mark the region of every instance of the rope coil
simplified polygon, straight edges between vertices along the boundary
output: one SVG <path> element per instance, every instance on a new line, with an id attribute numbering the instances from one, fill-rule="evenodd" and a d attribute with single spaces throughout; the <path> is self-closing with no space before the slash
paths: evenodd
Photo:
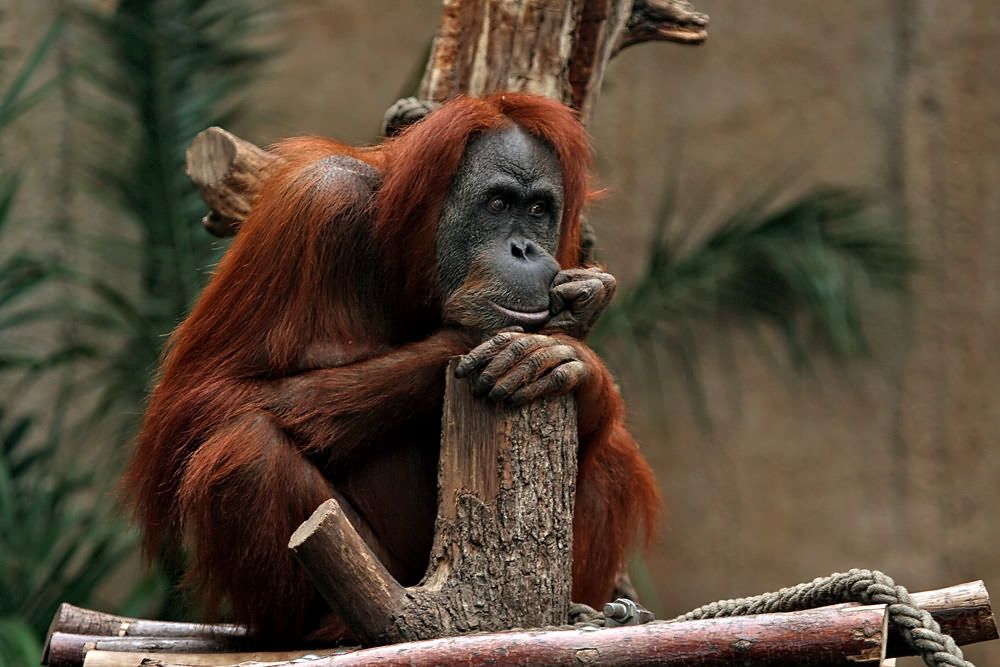
<path id="1" fill-rule="evenodd" d="M 682 621 L 744 615 L 798 611 L 845 602 L 887 605 L 890 622 L 900 627 L 907 644 L 915 650 L 929 667 L 974 667 L 973 663 L 965 660 L 961 650 L 950 636 L 943 633 L 931 614 L 917 605 L 904 587 L 896 585 L 892 579 L 880 571 L 853 569 L 846 573 L 838 573 L 777 591 L 751 597 L 713 602 L 676 617 L 671 621 Z"/>

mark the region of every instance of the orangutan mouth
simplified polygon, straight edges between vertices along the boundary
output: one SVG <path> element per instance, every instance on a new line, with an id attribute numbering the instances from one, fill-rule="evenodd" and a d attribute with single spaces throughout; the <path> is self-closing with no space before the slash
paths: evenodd
<path id="1" fill-rule="evenodd" d="M 528 312 L 513 310 L 500 305 L 492 301 L 488 301 L 489 305 L 497 311 L 519 323 L 530 325 L 538 325 L 546 321 L 550 314 L 548 309 L 532 312 Z"/>

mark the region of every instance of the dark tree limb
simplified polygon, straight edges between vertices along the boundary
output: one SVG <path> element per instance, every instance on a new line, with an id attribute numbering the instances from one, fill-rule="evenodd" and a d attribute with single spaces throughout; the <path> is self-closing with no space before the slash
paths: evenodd
<path id="1" fill-rule="evenodd" d="M 245 626 L 230 624 L 209 624 L 152 620 L 126 617 L 90 610 L 67 603 L 62 603 L 54 615 L 48 631 L 48 638 L 54 633 L 63 633 L 115 637 L 151 637 L 174 638 L 192 637 L 241 639 L 248 635 Z"/>
<path id="2" fill-rule="evenodd" d="M 292 536 L 290 547 L 328 603 L 364 645 L 394 643 L 481 631 L 498 631 L 520 626 L 535 627 L 563 624 L 567 620 L 571 586 L 572 520 L 575 491 L 577 437 L 575 403 L 570 395 L 545 399 L 514 409 L 473 398 L 468 381 L 454 378 L 454 360 L 447 371 L 439 471 L 439 502 L 435 536 L 427 573 L 421 585 L 404 590 L 390 575 L 361 540 L 335 500 L 329 500 Z"/>
<path id="3" fill-rule="evenodd" d="M 613 55 L 629 46 L 648 41 L 664 41 L 694 45 L 703 43 L 707 38 L 708 15 L 695 11 L 687 0 L 635 0 L 630 16 L 625 27 L 620 33 Z"/>

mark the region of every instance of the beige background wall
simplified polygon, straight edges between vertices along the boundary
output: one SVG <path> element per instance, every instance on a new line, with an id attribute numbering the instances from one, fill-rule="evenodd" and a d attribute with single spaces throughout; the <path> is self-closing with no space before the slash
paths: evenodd
<path id="1" fill-rule="evenodd" d="M 822 182 L 865 187 L 883 196 L 888 212 L 901 214 L 924 266 L 911 282 L 912 299 L 904 304 L 871 299 L 872 357 L 846 365 L 820 360 L 813 377 L 796 375 L 774 340 L 775 362 L 762 358 L 759 343 L 744 332 L 703 331 L 700 362 L 714 428 L 708 433 L 697 424 L 683 380 L 667 366 L 655 391 L 623 376 L 634 428 L 658 473 L 668 508 L 658 548 L 647 560 L 663 612 L 672 614 L 714 599 L 761 592 L 851 567 L 881 568 L 914 590 L 981 578 L 1000 592 L 999 528 L 994 518 L 1000 463 L 995 441 L 1000 425 L 1000 372 L 993 349 L 1000 333 L 1000 27 L 1000 14 L 993 0 L 844 0 L 771 0 L 767 2 L 698 0 L 697 6 L 711 15 L 710 41 L 700 49 L 650 43 L 628 49 L 612 63 L 593 125 L 601 180 L 613 193 L 594 214 L 604 261 L 626 283 L 636 275 L 660 193 L 673 179 L 678 183 L 680 217 L 709 225 L 726 211 L 780 182 L 790 194 Z M 261 143 L 296 133 L 319 133 L 358 143 L 373 139 L 383 110 L 415 80 L 437 21 L 438 0 L 407 1 L 297 0 L 285 3 L 293 44 L 270 65 L 251 94 L 254 112 L 237 131 Z M 10 0 L 8 12 L 28 26 L 13 39 L 38 35 L 42 13 L 34 0 Z M 26 207 L 43 212 L 47 194 L 36 186 Z M 1000 659 L 1000 649 L 968 651 L 981 664 Z"/>

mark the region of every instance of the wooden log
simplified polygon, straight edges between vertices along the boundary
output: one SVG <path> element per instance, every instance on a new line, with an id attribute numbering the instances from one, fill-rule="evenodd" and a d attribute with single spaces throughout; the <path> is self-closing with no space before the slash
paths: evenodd
<path id="1" fill-rule="evenodd" d="M 147 653 L 168 653 L 175 654 L 198 653 L 222 653 L 232 650 L 232 643 L 228 639 L 194 638 L 141 637 L 115 637 L 61 633 L 57 632 L 50 637 L 46 653 L 45 663 L 50 667 L 78 667 L 83 664 L 85 656 L 92 650 L 110 651 L 140 654 Z"/>
<path id="2" fill-rule="evenodd" d="M 943 632 L 951 636 L 959 646 L 994 640 L 1000 637 L 988 592 L 982 579 L 946 588 L 910 594 L 915 603 L 930 613 L 940 626 Z M 906 645 L 900 627 L 890 626 L 887 654 L 891 657 L 899 657 L 913 655 L 913 651 Z"/>
<path id="3" fill-rule="evenodd" d="M 185 622 L 173 622 L 125 617 L 96 611 L 72 605 L 68 603 L 62 603 L 57 610 L 50 625 L 48 636 L 55 632 L 114 637 L 194 637 L 213 638 L 226 637 L 241 638 L 246 637 L 247 631 L 244 626 L 232 624 L 209 624 Z"/>
<path id="4" fill-rule="evenodd" d="M 302 649 L 293 651 L 262 651 L 227 653 L 198 653 L 180 654 L 158 653 L 133 653 L 113 651 L 91 650 L 85 656 L 82 667 L 143 667 L 151 662 L 166 663 L 183 662 L 184 666 L 197 667 L 226 667 L 250 662 L 277 665 L 285 664 L 293 660 L 309 655 L 327 656 L 348 653 L 350 649 Z"/>
<path id="5" fill-rule="evenodd" d="M 527 631 L 445 638 L 363 650 L 309 662 L 310 667 L 350 667 L 375 664 L 384 666 L 497 664 L 512 665 L 540 664 L 557 666 L 590 663 L 613 665 L 725 665 L 748 664 L 767 666 L 864 664 L 878 665 L 883 656 L 887 616 L 884 604 L 850 608 L 834 607 L 784 614 L 769 614 L 673 623 L 661 622 L 607 629 Z M 179 655 L 174 663 L 165 663 L 164 667 L 184 664 Z"/>
<path id="6" fill-rule="evenodd" d="M 81 664 L 78 658 L 89 650 L 94 650 L 99 640 L 118 636 L 124 625 L 125 637 L 143 639 L 134 635 L 138 631 L 150 634 L 145 639 L 152 641 L 158 638 L 191 639 L 220 642 L 215 645 L 228 652 L 235 651 L 241 643 L 247 651 L 251 648 L 243 643 L 244 629 L 240 626 L 217 626 L 131 619 L 105 614 L 64 604 L 54 617 L 50 630 L 50 638 L 58 632 L 59 664 L 75 667 Z M 929 611 L 945 632 L 953 637 L 959 645 L 964 645 L 998 639 L 998 630 L 986 587 L 981 580 L 936 590 L 910 594 L 918 604 Z M 897 629 L 890 627 L 887 652 L 889 656 L 913 655 L 905 645 Z M 121 650 L 135 645 L 101 643 L 102 648 Z M 77 655 L 77 661 L 66 661 L 65 655 Z M 301 652 L 324 652 L 319 647 L 311 651 L 307 646 Z M 849 608 L 858 605 L 846 604 L 838 607 Z M 47 643 L 46 656 L 50 652 Z"/>
<path id="7" fill-rule="evenodd" d="M 374 646 L 387 631 L 385 626 L 391 617 L 405 606 L 407 592 L 393 577 L 371 551 L 350 523 L 337 500 L 331 498 L 322 504 L 291 536 L 289 546 L 333 611 L 346 621 L 362 643 Z"/>
<path id="8" fill-rule="evenodd" d="M 182 638 L 195 638 L 226 641 L 234 648 L 242 643 L 247 634 L 246 628 L 238 625 L 222 624 L 215 625 L 192 623 L 170 622 L 132 618 L 103 613 L 79 607 L 63 602 L 54 615 L 47 632 L 42 658 L 42 664 L 49 664 L 49 653 L 53 634 L 113 637 Z"/>
<path id="9" fill-rule="evenodd" d="M 335 500 L 327 501 L 293 536 L 289 545 L 326 600 L 362 643 L 369 646 L 468 633 L 565 624 L 571 591 L 572 517 L 575 492 L 577 439 L 575 402 L 570 395 L 542 399 L 524 407 L 510 408 L 473 397 L 469 380 L 454 378 L 455 359 L 447 369 L 439 469 L 438 516 L 428 571 L 420 585 L 404 590 L 381 565 L 358 536 Z"/>
<path id="10" fill-rule="evenodd" d="M 186 151 L 186 173 L 199 190 L 203 200 L 212 210 L 203 220 L 204 227 L 217 236 L 232 236 L 248 214 L 257 194 L 279 159 L 273 154 L 218 127 L 211 127 L 199 133 Z"/>

